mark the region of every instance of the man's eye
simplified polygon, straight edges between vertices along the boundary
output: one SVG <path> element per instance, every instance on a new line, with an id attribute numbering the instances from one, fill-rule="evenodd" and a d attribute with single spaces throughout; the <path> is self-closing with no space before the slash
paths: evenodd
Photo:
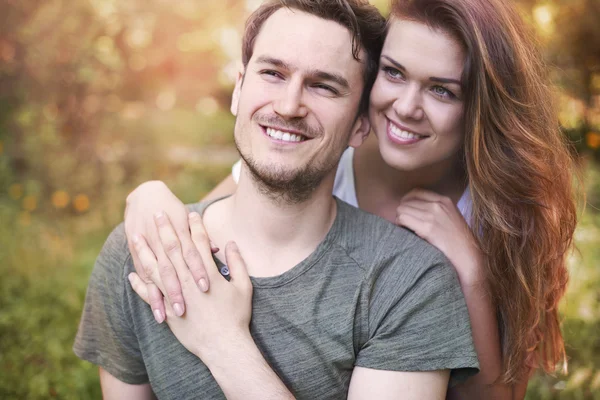
<path id="1" fill-rule="evenodd" d="M 316 84 L 313 86 L 317 89 L 325 91 L 329 93 L 330 94 L 337 95 L 338 93 L 339 92 L 332 87 L 328 85 L 322 84 Z"/>
<path id="2" fill-rule="evenodd" d="M 259 72 L 262 75 L 267 77 L 282 78 L 282 75 L 276 71 L 272 70 L 263 70 Z"/>
<path id="3" fill-rule="evenodd" d="M 382 69 L 387 76 L 392 79 L 402 79 L 403 75 L 401 71 L 395 68 L 388 66 L 384 66 Z"/>

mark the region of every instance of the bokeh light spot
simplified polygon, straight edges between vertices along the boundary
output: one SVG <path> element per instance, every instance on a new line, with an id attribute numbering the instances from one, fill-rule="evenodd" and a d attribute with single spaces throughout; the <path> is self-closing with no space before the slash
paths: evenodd
<path id="1" fill-rule="evenodd" d="M 30 212 L 34 211 L 37 207 L 37 201 L 36 197 L 32 195 L 29 195 L 24 197 L 22 203 L 23 209 Z"/>
<path id="2" fill-rule="evenodd" d="M 139 101 L 131 102 L 126 103 L 122 110 L 121 115 L 124 119 L 131 120 L 136 120 L 140 118 L 144 115 L 146 107 L 143 102 Z"/>
<path id="3" fill-rule="evenodd" d="M 594 132 L 588 132 L 586 135 L 586 143 L 588 147 L 595 150 L 600 148 L 600 133 Z"/>
<path id="4" fill-rule="evenodd" d="M 114 43 L 112 38 L 108 36 L 100 36 L 96 41 L 96 49 L 101 53 L 106 54 L 110 54 L 114 49 Z"/>
<path id="5" fill-rule="evenodd" d="M 80 194 L 74 197 L 73 204 L 74 209 L 78 212 L 84 212 L 88 210 L 90 206 L 90 201 L 88 197 L 84 194 Z"/>
<path id="6" fill-rule="evenodd" d="M 553 29 L 553 15 L 551 7 L 548 5 L 540 5 L 533 10 L 533 16 L 536 23 L 540 29 L 542 33 L 547 34 L 552 33 Z"/>
<path id="7" fill-rule="evenodd" d="M 204 97 L 199 100 L 196 105 L 196 111 L 208 116 L 214 115 L 219 109 L 219 104 L 214 98 L 209 96 L 210 97 Z"/>
<path id="8" fill-rule="evenodd" d="M 157 96 L 156 100 L 156 104 L 159 109 L 163 111 L 167 111 L 172 109 L 175 105 L 176 101 L 176 95 L 174 91 L 170 90 L 167 90 L 162 92 Z"/>
<path id="9" fill-rule="evenodd" d="M 58 209 L 62 209 L 64 208 L 69 204 L 70 198 L 69 194 L 65 191 L 61 190 L 57 190 L 59 191 L 55 191 L 52 195 L 52 200 L 51 200 L 54 207 Z"/>
<path id="10" fill-rule="evenodd" d="M 127 44 L 132 48 L 136 49 L 140 49 L 148 47 L 151 43 L 152 39 L 152 35 L 148 30 L 141 28 L 135 28 L 130 30 L 129 29 L 126 39 Z"/>

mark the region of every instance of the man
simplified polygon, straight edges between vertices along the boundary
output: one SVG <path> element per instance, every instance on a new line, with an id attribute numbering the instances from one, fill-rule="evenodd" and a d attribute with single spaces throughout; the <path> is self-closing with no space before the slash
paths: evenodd
<path id="1" fill-rule="evenodd" d="M 126 280 L 134 270 L 122 226 L 113 231 L 99 256 L 91 279 L 80 328 L 74 348 L 78 356 L 101 366 L 101 382 L 105 398 L 221 398 L 303 398 L 404 399 L 444 398 L 450 375 L 458 379 L 476 371 L 477 361 L 469 329 L 468 314 L 454 271 L 440 252 L 408 232 L 331 197 L 336 165 L 346 146 L 359 146 L 369 132 L 365 99 L 376 72 L 374 66 L 381 43 L 382 20 L 375 8 L 358 0 L 297 0 L 264 4 L 250 19 L 245 33 L 244 67 L 237 80 L 231 108 L 236 117 L 235 141 L 244 162 L 237 190 L 231 197 L 208 204 L 194 205 L 189 224 L 199 249 L 207 237 L 199 235 L 202 219 L 211 240 L 222 249 L 228 241 L 225 257 L 231 273 L 217 260 L 222 274 L 232 278 L 229 282 L 219 276 L 217 269 L 208 268 L 210 290 L 204 293 L 189 270 L 184 269 L 181 251 L 175 246 L 165 246 L 181 282 L 187 313 L 182 317 L 169 306 L 168 326 L 156 324 L 144 292 L 134 276 L 130 277 L 140 299 Z M 172 244 L 175 236 L 164 214 L 156 217 L 161 240 Z"/>

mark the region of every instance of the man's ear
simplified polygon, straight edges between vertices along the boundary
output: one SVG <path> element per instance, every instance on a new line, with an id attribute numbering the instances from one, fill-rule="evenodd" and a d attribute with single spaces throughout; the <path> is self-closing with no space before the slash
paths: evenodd
<path id="1" fill-rule="evenodd" d="M 350 137 L 348 145 L 355 148 L 359 147 L 366 139 L 370 131 L 371 127 L 368 117 L 366 113 L 365 113 L 360 116 L 356 120 L 352 129 L 352 133 Z"/>
<path id="2" fill-rule="evenodd" d="M 230 107 L 231 113 L 235 116 L 237 116 L 237 113 L 240 95 L 241 89 L 243 83 L 245 70 L 243 66 L 242 66 L 240 70 L 236 79 L 236 82 L 232 96 L 231 109 Z"/>

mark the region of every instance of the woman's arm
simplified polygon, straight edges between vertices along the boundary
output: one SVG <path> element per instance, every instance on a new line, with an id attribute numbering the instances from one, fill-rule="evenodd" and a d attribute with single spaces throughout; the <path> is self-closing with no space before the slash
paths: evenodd
<path id="1" fill-rule="evenodd" d="M 495 307 L 490 296 L 483 268 L 482 257 L 470 230 L 463 217 L 450 199 L 433 192 L 418 189 L 412 191 L 404 197 L 397 211 L 397 224 L 408 228 L 443 252 L 455 266 L 467 305 L 471 323 L 472 334 L 480 365 L 480 372 L 462 384 L 451 389 L 448 394 L 448 399 L 512 399 L 512 387 L 497 382 L 502 372 L 502 359 L 498 326 Z"/>

